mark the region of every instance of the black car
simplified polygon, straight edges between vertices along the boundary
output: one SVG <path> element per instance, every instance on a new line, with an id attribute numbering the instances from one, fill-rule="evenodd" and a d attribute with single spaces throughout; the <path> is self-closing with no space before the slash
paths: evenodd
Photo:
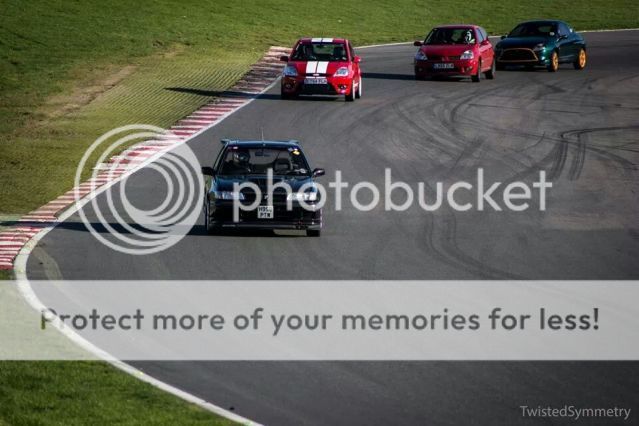
<path id="1" fill-rule="evenodd" d="M 202 167 L 203 174 L 207 176 L 204 204 L 204 216 L 207 233 L 216 233 L 225 228 L 244 228 L 289 229 L 305 230 L 308 236 L 320 236 L 322 224 L 321 195 L 313 179 L 325 174 L 323 169 L 311 169 L 297 141 L 242 141 L 225 139 L 213 167 Z"/>
<path id="2" fill-rule="evenodd" d="M 498 69 L 502 69 L 507 65 L 523 65 L 530 69 L 541 65 L 551 72 L 557 71 L 560 63 L 571 63 L 577 71 L 585 68 L 587 60 L 586 44 L 582 36 L 573 30 L 567 23 L 557 20 L 539 20 L 537 21 L 529 21 L 518 24 L 507 36 L 503 36 L 501 41 L 495 47 L 496 64 Z"/>

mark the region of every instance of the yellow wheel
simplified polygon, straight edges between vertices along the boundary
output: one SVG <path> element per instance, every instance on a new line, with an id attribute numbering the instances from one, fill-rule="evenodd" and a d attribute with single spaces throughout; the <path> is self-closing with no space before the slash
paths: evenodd
<path id="1" fill-rule="evenodd" d="M 585 49 L 581 48 L 579 52 L 578 56 L 573 65 L 576 70 L 580 70 L 585 68 L 587 61 L 587 55 Z"/>
<path id="2" fill-rule="evenodd" d="M 550 62 L 548 66 L 548 71 L 551 72 L 555 72 L 558 70 L 559 66 L 559 57 L 557 52 L 553 51 L 551 55 Z"/>

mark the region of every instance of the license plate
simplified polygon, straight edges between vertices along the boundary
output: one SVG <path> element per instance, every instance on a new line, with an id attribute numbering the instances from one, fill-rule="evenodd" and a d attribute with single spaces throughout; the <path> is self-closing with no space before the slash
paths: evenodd
<path id="1" fill-rule="evenodd" d="M 434 70 L 435 69 L 452 69 L 454 68 L 454 64 L 452 63 L 437 63 L 433 65 Z"/>
<path id="2" fill-rule="evenodd" d="M 327 78 L 321 77 L 306 77 L 304 81 L 304 84 L 315 85 L 323 85 L 327 84 Z"/>
<path id="3" fill-rule="evenodd" d="M 257 218 L 260 219 L 273 219 L 274 212 L 273 211 L 273 206 L 258 206 L 257 214 Z"/>

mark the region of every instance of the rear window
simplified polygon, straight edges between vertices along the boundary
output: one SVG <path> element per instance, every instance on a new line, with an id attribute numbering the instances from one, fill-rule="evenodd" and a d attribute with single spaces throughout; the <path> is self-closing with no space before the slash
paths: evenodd
<path id="1" fill-rule="evenodd" d="M 292 60 L 305 61 L 347 61 L 348 59 L 347 48 L 345 44 L 341 43 L 303 43 L 298 45 L 292 56 Z"/>

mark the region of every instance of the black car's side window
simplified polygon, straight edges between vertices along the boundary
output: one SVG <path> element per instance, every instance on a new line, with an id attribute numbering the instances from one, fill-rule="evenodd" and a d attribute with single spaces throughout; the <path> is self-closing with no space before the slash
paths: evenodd
<path id="1" fill-rule="evenodd" d="M 217 172 L 221 171 L 220 170 L 221 164 L 221 157 L 222 159 L 226 150 L 225 148 L 224 148 L 220 150 L 213 164 L 213 169 Z"/>

